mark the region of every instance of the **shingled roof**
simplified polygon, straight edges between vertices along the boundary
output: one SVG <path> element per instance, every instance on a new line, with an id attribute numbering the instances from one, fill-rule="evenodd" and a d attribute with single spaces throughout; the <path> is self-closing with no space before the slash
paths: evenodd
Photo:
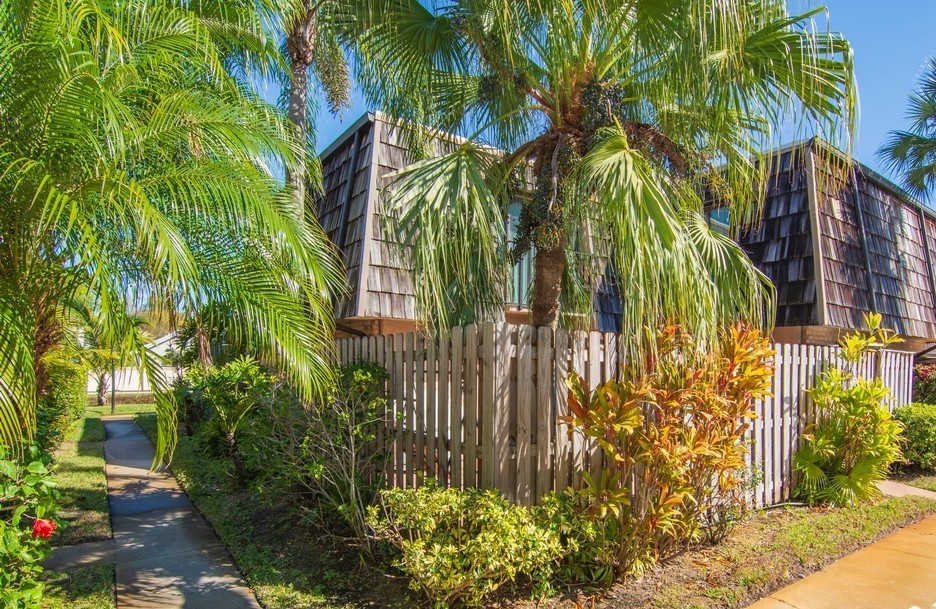
<path id="1" fill-rule="evenodd" d="M 884 325 L 907 337 L 936 338 L 936 294 L 932 261 L 936 250 L 936 214 L 880 175 L 857 161 L 847 165 L 842 154 L 816 138 L 778 152 L 764 207 L 764 220 L 756 230 L 741 235 L 740 242 L 752 259 L 778 287 L 777 326 L 803 326 L 816 325 L 863 330 L 863 313 L 874 310 L 884 315 Z"/>
<path id="2" fill-rule="evenodd" d="M 862 329 L 864 313 L 871 310 L 883 313 L 885 325 L 905 336 L 936 339 L 936 296 L 933 262 L 936 257 L 936 214 L 878 174 L 860 163 L 844 164 L 844 155 L 817 139 L 785 147 L 776 153 L 761 222 L 756 229 L 742 234 L 739 241 L 754 262 L 777 285 L 777 326 L 824 326 L 849 329 Z M 392 121 L 379 113 L 366 113 L 321 154 L 324 193 L 318 200 L 318 215 L 331 240 L 342 250 L 351 295 L 335 304 L 337 318 L 415 319 L 415 307 L 409 270 L 384 239 L 378 186 L 386 175 L 405 166 L 413 160 Z M 609 284 L 596 298 L 596 326 L 603 331 L 620 329 L 620 291 Z M 526 299 L 533 265 L 528 259 L 515 269 L 511 299 Z"/>

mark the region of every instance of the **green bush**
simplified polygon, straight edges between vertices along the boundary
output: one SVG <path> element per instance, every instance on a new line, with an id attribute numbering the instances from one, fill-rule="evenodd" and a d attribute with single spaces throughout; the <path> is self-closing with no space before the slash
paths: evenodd
<path id="1" fill-rule="evenodd" d="M 895 409 L 894 418 L 904 426 L 904 434 L 905 442 L 903 448 L 903 453 L 908 462 L 920 468 L 930 470 L 936 470 L 936 404 L 924 403 L 915 403 Z"/>
<path id="2" fill-rule="evenodd" d="M 11 457 L 4 448 L 0 446 L 0 601 L 0 605 L 6 609 L 32 609 L 39 608 L 43 593 L 43 585 L 39 578 L 42 572 L 42 562 L 51 554 L 48 540 L 57 526 L 51 519 L 56 509 L 55 494 L 48 467 L 49 460 L 47 456 L 39 457 L 39 450 L 33 446 L 30 450 L 30 461 L 26 463 Z"/>
<path id="3" fill-rule="evenodd" d="M 271 477 L 289 481 L 301 490 L 300 504 L 314 522 L 330 528 L 337 524 L 346 528 L 366 550 L 370 550 L 369 530 L 366 524 L 367 510 L 374 502 L 378 492 L 383 486 L 387 453 L 377 443 L 377 434 L 386 409 L 385 386 L 388 375 L 383 367 L 372 363 L 361 362 L 341 367 L 335 371 L 335 383 L 328 391 L 325 399 L 304 407 L 292 394 L 281 391 L 271 403 L 269 426 L 259 418 L 251 420 L 249 434 L 253 440 L 251 451 L 277 465 Z"/>
<path id="4" fill-rule="evenodd" d="M 37 426 L 37 433 L 35 441 L 41 452 L 50 453 L 61 444 L 71 423 L 82 416 L 87 405 L 87 368 L 68 359 L 57 352 L 53 352 L 51 356 L 44 357 L 43 364 L 47 377 L 45 391 L 38 399 L 36 412 Z"/>
<path id="5" fill-rule="evenodd" d="M 875 483 L 885 478 L 892 463 L 900 459 L 901 424 L 892 417 L 885 404 L 891 394 L 879 378 L 870 381 L 833 366 L 823 373 L 809 393 L 818 411 L 818 422 L 809 426 L 803 436 L 804 446 L 794 454 L 794 468 L 800 480 L 795 493 L 812 504 L 851 505 L 875 498 L 881 494 Z M 881 316 L 869 313 L 865 319 L 872 332 L 852 335 L 841 343 L 843 360 L 855 366 L 879 345 L 886 346 L 898 340 L 891 333 L 880 328 Z"/>
<path id="6" fill-rule="evenodd" d="M 936 404 L 936 365 L 930 364 L 919 364 L 914 367 L 913 401 L 925 404 Z"/>
<path id="7" fill-rule="evenodd" d="M 184 405 L 186 422 L 191 422 L 190 416 L 193 411 L 208 417 L 207 421 L 201 424 L 200 434 L 209 444 L 219 442 L 230 459 L 238 479 L 242 482 L 246 481 L 250 474 L 241 453 L 239 443 L 239 429 L 247 414 L 257 406 L 270 400 L 274 376 L 270 374 L 254 359 L 248 356 L 241 356 L 221 366 L 214 366 L 204 369 L 197 367 L 190 369 L 183 380 L 175 385 L 176 399 Z"/>
<path id="8" fill-rule="evenodd" d="M 391 489 L 381 492 L 381 507 L 372 507 L 369 521 L 377 537 L 395 546 L 401 552 L 396 565 L 411 578 L 411 588 L 423 591 L 436 608 L 456 606 L 480 606 L 484 599 L 503 585 L 524 576 L 536 583 L 547 584 L 564 552 L 562 542 L 549 528 L 538 523 L 534 510 L 511 504 L 495 491 L 443 489 L 430 481 L 418 489 Z"/>

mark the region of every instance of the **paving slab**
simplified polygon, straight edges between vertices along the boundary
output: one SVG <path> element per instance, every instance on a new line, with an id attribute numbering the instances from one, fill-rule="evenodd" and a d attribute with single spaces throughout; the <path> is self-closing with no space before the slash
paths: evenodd
<path id="1" fill-rule="evenodd" d="M 120 609 L 180 608 L 191 609 L 261 609 L 242 578 L 229 554 L 170 474 L 164 471 L 149 472 L 154 456 L 154 447 L 131 417 L 103 418 L 107 436 L 104 445 L 109 504 L 114 538 L 106 541 L 54 549 L 52 558 L 46 562 L 47 568 L 63 569 L 93 564 L 116 563 L 116 603 Z"/>
<path id="2" fill-rule="evenodd" d="M 116 545 L 114 539 L 53 548 L 52 555 L 43 563 L 44 569 L 57 570 L 62 570 L 74 568 L 114 563 L 115 559 Z"/>

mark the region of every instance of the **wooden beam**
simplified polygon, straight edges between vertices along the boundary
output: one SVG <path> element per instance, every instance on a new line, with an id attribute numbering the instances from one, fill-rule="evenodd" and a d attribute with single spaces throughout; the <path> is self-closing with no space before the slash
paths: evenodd
<path id="1" fill-rule="evenodd" d="M 812 144 L 807 147 L 806 168 L 808 207 L 810 222 L 813 250 L 814 280 L 816 284 L 816 293 L 817 321 L 818 325 L 827 325 L 826 283 L 822 242 L 822 227 L 819 209 L 819 192 L 816 173 L 815 154 Z"/>
<path id="2" fill-rule="evenodd" d="M 370 266 L 370 257 L 375 216 L 378 212 L 379 206 L 379 192 L 377 187 L 378 161 L 378 149 L 381 144 L 381 129 L 382 121 L 375 117 L 373 123 L 369 183 L 369 187 L 365 209 L 365 228 L 361 239 L 362 249 L 362 258 L 358 275 L 357 316 L 366 316 L 365 301 L 369 297 L 367 283 Z"/>

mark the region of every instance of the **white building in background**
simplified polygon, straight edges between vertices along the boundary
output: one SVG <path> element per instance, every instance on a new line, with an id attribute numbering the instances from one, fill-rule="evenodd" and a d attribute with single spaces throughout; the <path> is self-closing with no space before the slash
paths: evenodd
<path id="1" fill-rule="evenodd" d="M 115 370 L 116 381 L 114 389 L 117 394 L 129 393 L 152 392 L 152 387 L 148 378 L 137 367 L 122 367 Z M 172 332 L 154 341 L 149 345 L 152 352 L 160 357 L 165 358 L 170 349 L 176 333 Z M 170 383 L 178 376 L 178 370 L 171 366 L 162 366 L 162 373 Z M 87 394 L 97 394 L 98 380 L 89 372 L 87 384 Z M 108 394 L 110 390 L 110 380 L 108 380 Z"/>

